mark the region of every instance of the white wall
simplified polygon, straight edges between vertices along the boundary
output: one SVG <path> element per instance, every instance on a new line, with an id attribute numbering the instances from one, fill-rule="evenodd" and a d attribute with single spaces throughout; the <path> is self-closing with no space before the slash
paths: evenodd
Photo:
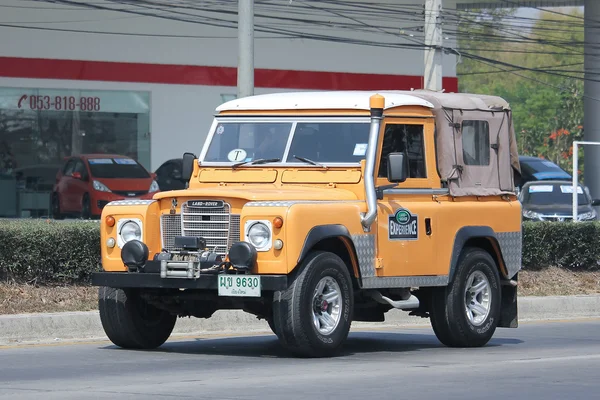
<path id="1" fill-rule="evenodd" d="M 112 11 L 104 11 L 25 0 L 0 0 L 0 25 L 5 24 L 56 29 L 81 30 L 123 33 L 197 36 L 185 38 L 80 33 L 0 27 L 0 56 L 103 61 L 141 62 L 146 63 L 235 67 L 237 63 L 237 33 L 235 28 L 216 28 L 201 24 L 173 21 Z M 215 108 L 221 103 L 221 94 L 236 94 L 236 88 L 229 87 L 55 80 L 48 79 L 0 78 L 0 86 L 38 88 L 92 89 L 149 91 L 151 95 L 151 169 L 155 169 L 167 159 L 181 156 L 184 151 L 199 152 Z M 422 76 L 423 72 L 423 51 L 396 49 L 301 39 L 287 39 L 257 32 L 255 42 L 255 68 L 376 73 Z M 340 9 L 341 16 L 334 13 L 320 13 L 315 16 L 297 16 L 327 21 L 329 25 L 321 27 L 292 25 L 283 21 L 277 23 L 278 27 L 310 33 L 385 43 L 414 43 L 398 34 L 368 33 L 338 28 L 334 24 L 352 22 L 348 10 Z M 382 15 L 362 20 L 369 25 L 393 27 L 397 33 L 401 27 L 413 32 L 411 28 L 422 26 L 418 16 L 415 21 L 398 21 Z M 357 4 L 379 6 L 384 5 L 395 11 L 402 10 L 402 4 L 422 4 L 424 0 L 381 0 L 369 2 L 355 0 Z M 455 77 L 456 56 L 444 55 L 443 76 Z M 297 9 L 293 3 L 278 16 L 295 15 Z M 117 3 L 99 0 L 90 3 L 110 7 L 118 7 Z M 256 17 L 256 25 L 275 22 L 271 19 Z M 271 12 L 256 6 L 255 11 L 257 15 Z M 279 89 L 258 89 L 254 93 L 275 92 Z M 454 0 L 443 3 L 453 8 Z M 235 13 L 227 18 L 237 21 Z M 231 0 L 233 11 L 238 2 Z M 200 11 L 199 16 L 212 16 Z"/>
<path id="2" fill-rule="evenodd" d="M 117 12 L 64 6 L 26 0 L 0 0 L 0 23 L 44 28 L 145 34 L 196 36 L 195 38 L 153 37 L 61 32 L 0 27 L 0 38 L 11 40 L 0 40 L 0 56 L 107 61 L 124 61 L 154 63 L 235 67 L 237 63 L 237 33 L 235 28 L 220 28 L 199 23 L 183 22 Z M 289 39 L 264 33 L 255 32 L 255 58 L 256 68 L 422 75 L 423 71 L 423 51 L 349 44 L 303 39 Z M 255 23 L 307 33 L 380 43 L 409 44 L 422 41 L 422 34 L 413 29 L 422 25 L 418 15 L 395 20 L 382 14 L 371 18 L 360 18 L 365 24 L 387 27 L 391 33 L 382 33 L 370 28 L 373 33 L 337 28 L 335 24 L 352 23 L 353 14 L 346 9 L 340 9 L 340 15 L 324 12 L 296 17 L 327 22 L 329 26 L 318 27 L 282 21 L 275 24 L 273 19 L 257 17 Z M 418 1 L 400 0 L 379 0 L 374 5 L 383 5 L 394 11 L 402 11 L 408 3 L 413 6 L 423 4 L 423 0 Z M 277 14 L 256 4 L 255 13 L 281 17 L 294 16 L 298 8 L 292 3 Z M 238 19 L 235 14 L 226 16 L 181 9 L 181 13 L 194 14 L 194 18 L 211 17 L 228 18 L 234 25 Z M 455 56 L 444 55 L 444 76 L 455 76 Z M 96 0 L 92 4 L 116 8 L 118 3 Z M 401 28 L 420 37 L 411 38 L 399 34 Z M 235 12 L 237 1 L 232 0 L 229 8 Z M 444 3 L 451 7 L 455 2 L 451 0 Z M 359 4 L 371 3 L 355 1 Z M 282 0 L 282 4 L 290 3 Z"/>

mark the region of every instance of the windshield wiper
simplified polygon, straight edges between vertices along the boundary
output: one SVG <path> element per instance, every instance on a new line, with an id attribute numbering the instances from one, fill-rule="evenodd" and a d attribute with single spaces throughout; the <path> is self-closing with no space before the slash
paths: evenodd
<path id="1" fill-rule="evenodd" d="M 242 165 L 248 164 L 252 165 L 259 164 L 263 164 L 268 163 L 281 161 L 281 159 L 279 158 L 272 158 L 270 159 L 257 159 L 253 161 L 245 161 L 237 163 L 232 165 L 232 169 L 234 169 Z"/>
<path id="2" fill-rule="evenodd" d="M 326 170 L 328 167 L 322 164 L 306 158 L 294 155 L 293 156 L 294 158 L 307 163 L 325 168 Z"/>

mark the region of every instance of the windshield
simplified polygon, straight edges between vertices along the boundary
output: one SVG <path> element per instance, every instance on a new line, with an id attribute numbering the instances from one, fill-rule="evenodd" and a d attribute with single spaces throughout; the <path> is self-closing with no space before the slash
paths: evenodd
<path id="1" fill-rule="evenodd" d="M 150 177 L 149 173 L 145 169 L 145 168 L 132 159 L 126 158 L 99 158 L 95 159 L 89 159 L 88 162 L 90 170 L 92 176 L 98 178 L 102 178 L 141 179 Z"/>
<path id="2" fill-rule="evenodd" d="M 572 205 L 572 186 L 567 184 L 549 184 L 537 185 L 538 184 L 529 186 L 523 195 L 523 203 L 535 205 Z M 591 204 L 580 185 L 577 189 L 578 197 L 578 204 L 581 205 Z"/>
<path id="3" fill-rule="evenodd" d="M 521 168 L 525 174 L 528 174 L 539 178 L 550 177 L 556 177 L 558 176 L 563 177 L 565 176 L 570 177 L 570 175 L 559 167 L 559 166 L 549 161 L 545 160 L 537 160 L 533 161 L 527 161 L 521 163 Z"/>
<path id="4" fill-rule="evenodd" d="M 304 158 L 321 163 L 359 163 L 366 155 L 369 132 L 369 121 L 363 122 L 299 122 L 292 133 L 293 123 L 287 123 L 223 122 L 218 124 L 203 161 L 210 162 L 248 162 L 261 159 L 277 159 L 283 162 L 304 163 L 294 157 Z M 291 133 L 293 136 L 286 155 L 286 151 Z"/>

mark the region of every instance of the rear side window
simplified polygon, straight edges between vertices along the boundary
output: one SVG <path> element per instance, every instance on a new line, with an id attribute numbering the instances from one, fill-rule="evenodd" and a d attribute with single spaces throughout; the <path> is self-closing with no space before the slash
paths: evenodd
<path id="1" fill-rule="evenodd" d="M 73 159 L 69 159 L 65 165 L 62 172 L 63 172 L 63 175 L 67 176 L 71 175 L 74 171 L 74 169 L 76 161 Z"/>
<path id="2" fill-rule="evenodd" d="M 490 144 L 489 125 L 487 121 L 471 120 L 466 120 L 462 122 L 462 138 L 463 158 L 465 165 L 482 166 L 486 166 L 490 164 Z"/>

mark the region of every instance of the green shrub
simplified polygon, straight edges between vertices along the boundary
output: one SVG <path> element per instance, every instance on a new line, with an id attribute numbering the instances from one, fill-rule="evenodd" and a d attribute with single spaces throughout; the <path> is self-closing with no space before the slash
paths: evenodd
<path id="1" fill-rule="evenodd" d="M 566 222 L 562 223 L 556 222 L 524 222 L 523 227 L 523 265 L 525 269 L 535 270 L 553 266 L 574 270 L 595 270 L 600 269 L 600 222 L 592 222 L 578 223 Z"/>
<path id="2" fill-rule="evenodd" d="M 8 280 L 20 283 L 26 282 L 49 285 L 54 284 L 71 284 L 76 283 L 85 284 L 90 282 L 91 273 L 101 269 L 100 256 L 100 236 L 99 223 L 95 221 L 10 220 L 0 220 L 0 279 L 4 281 Z"/>
<path id="3" fill-rule="evenodd" d="M 8 280 L 20 283 L 35 283 L 44 285 L 63 284 L 89 284 L 92 271 L 101 271 L 99 222 L 95 221 L 0 220 L 0 280 L 4 281 Z M 523 225 L 523 269 L 537 270 L 552 266 L 562 267 L 573 270 L 600 270 L 600 222 L 585 223 L 526 222 Z"/>

